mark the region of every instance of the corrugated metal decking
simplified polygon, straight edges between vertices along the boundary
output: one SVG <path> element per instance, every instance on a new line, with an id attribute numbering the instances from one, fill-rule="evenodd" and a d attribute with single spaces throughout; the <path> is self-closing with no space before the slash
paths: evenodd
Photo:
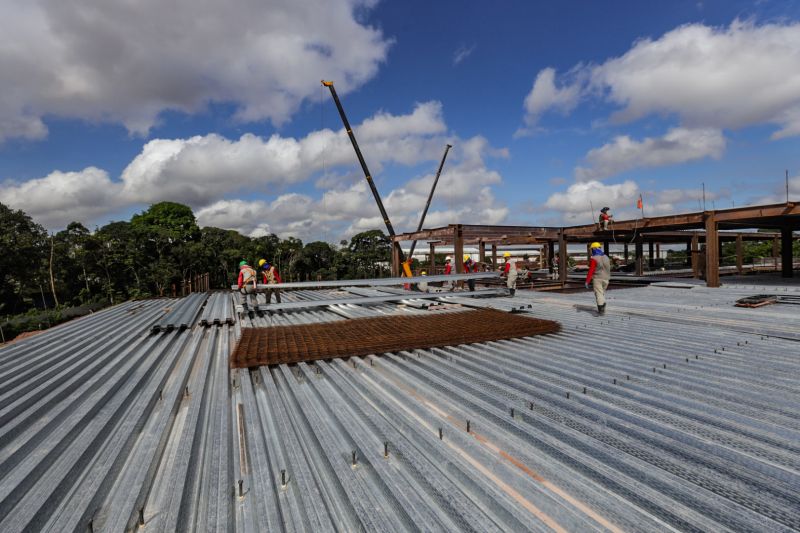
<path id="1" fill-rule="evenodd" d="M 731 304 L 743 295 L 776 291 L 798 294 L 796 287 L 696 289 L 649 287 L 610 292 L 607 316 L 594 317 L 589 294 L 560 295 L 518 292 L 517 297 L 480 300 L 481 305 L 507 310 L 513 308 L 562 323 L 561 333 L 531 338 L 245 370 L 227 369 L 227 356 L 242 327 L 339 321 L 349 317 L 431 313 L 412 307 L 384 304 L 372 307 L 342 306 L 270 316 L 243 317 L 234 324 L 150 334 L 150 327 L 164 314 L 162 301 L 127 303 L 53 329 L 0 350 L 0 531 L 69 530 L 388 531 L 437 530 L 460 531 L 800 531 L 800 351 L 794 336 L 800 323 L 797 306 L 738 309 Z M 327 298 L 301 290 L 291 298 Z"/>

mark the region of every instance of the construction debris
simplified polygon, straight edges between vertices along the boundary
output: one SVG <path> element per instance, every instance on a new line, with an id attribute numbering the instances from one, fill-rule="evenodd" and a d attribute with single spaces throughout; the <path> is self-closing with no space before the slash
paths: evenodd
<path id="1" fill-rule="evenodd" d="M 749 296 L 737 300 L 735 304 L 738 307 L 756 308 L 778 303 L 789 304 L 800 304 L 800 296 L 778 295 L 761 294 L 759 295 Z"/>
<path id="2" fill-rule="evenodd" d="M 374 354 L 526 337 L 558 332 L 561 328 L 557 322 L 513 315 L 491 309 L 482 309 L 457 313 L 450 313 L 425 316 L 391 316 L 350 320 L 325 324 L 306 324 L 294 326 L 280 326 L 268 328 L 246 328 L 242 330 L 242 337 L 231 358 L 231 366 L 240 368 Z"/>

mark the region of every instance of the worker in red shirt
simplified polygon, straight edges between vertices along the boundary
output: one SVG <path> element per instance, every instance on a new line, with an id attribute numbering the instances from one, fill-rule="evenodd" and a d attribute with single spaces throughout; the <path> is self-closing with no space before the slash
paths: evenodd
<path id="1" fill-rule="evenodd" d="M 516 262 L 511 260 L 511 252 L 504 252 L 503 256 L 506 261 L 503 268 L 503 272 L 502 276 L 506 278 L 506 284 L 511 297 L 515 297 L 516 285 L 518 276 L 518 272 Z"/>
<path id="2" fill-rule="evenodd" d="M 609 223 L 614 217 L 608 213 L 610 209 L 609 207 L 602 207 L 599 217 L 599 223 L 602 230 L 608 230 Z"/>
<path id="3" fill-rule="evenodd" d="M 477 264 L 471 258 L 469 254 L 465 254 L 463 257 L 464 261 L 463 265 L 465 274 L 471 273 L 478 272 L 478 268 Z M 470 278 L 467 282 L 470 291 L 475 291 L 475 280 Z"/>
<path id="4" fill-rule="evenodd" d="M 263 283 L 269 286 L 282 283 L 279 273 L 276 268 L 264 259 L 259 260 L 259 266 L 262 270 Z M 281 303 L 280 289 L 267 289 L 265 292 L 267 304 L 271 303 L 272 294 L 275 294 L 277 303 Z"/>
<path id="5" fill-rule="evenodd" d="M 257 279 L 256 271 L 244 260 L 239 263 L 238 289 L 245 297 L 245 302 L 246 304 L 249 296 L 253 306 L 257 306 L 257 297 L 256 293 L 258 277 Z"/>
<path id="6" fill-rule="evenodd" d="M 590 266 L 584 286 L 588 289 L 591 282 L 594 292 L 599 315 L 604 315 L 606 304 L 605 295 L 610 279 L 611 267 L 609 259 L 603 252 L 602 245 L 598 242 L 593 242 L 590 246 L 591 253 Z"/>
<path id="7" fill-rule="evenodd" d="M 444 275 L 452 275 L 452 262 L 451 264 L 452 259 L 449 255 L 445 259 L 444 271 Z M 448 281 L 443 283 L 443 288 L 450 288 L 450 290 L 454 290 L 454 285 L 452 281 Z"/>

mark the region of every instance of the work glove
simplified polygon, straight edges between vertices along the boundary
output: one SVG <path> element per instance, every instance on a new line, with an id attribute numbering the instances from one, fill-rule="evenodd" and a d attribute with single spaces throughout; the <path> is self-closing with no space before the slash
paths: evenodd
<path id="1" fill-rule="evenodd" d="M 589 289 L 589 283 L 587 282 L 584 283 L 586 289 Z"/>

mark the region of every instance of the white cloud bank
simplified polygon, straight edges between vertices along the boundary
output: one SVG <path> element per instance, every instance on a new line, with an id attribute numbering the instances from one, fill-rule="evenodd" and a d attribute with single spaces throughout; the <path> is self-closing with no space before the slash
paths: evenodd
<path id="1" fill-rule="evenodd" d="M 0 202 L 25 211 L 49 228 L 61 228 L 74 219 L 94 223 L 120 210 L 162 201 L 175 201 L 193 206 L 200 224 L 237 230 L 248 235 L 275 233 L 284 236 L 335 240 L 365 229 L 383 228 L 383 224 L 344 130 L 333 131 L 325 129 L 297 138 L 274 135 L 266 139 L 249 133 L 234 141 L 215 134 L 184 139 L 155 139 L 145 144 L 140 152 L 123 171 L 119 180 L 112 180 L 105 171 L 91 167 L 79 172 L 54 172 L 44 178 L 18 183 L 0 184 Z M 508 215 L 508 209 L 494 198 L 492 187 L 502 182 L 501 176 L 486 166 L 486 158 L 508 156 L 507 150 L 493 148 L 485 138 L 478 136 L 463 140 L 448 134 L 439 102 L 418 103 L 410 113 L 397 115 L 382 112 L 353 127 L 372 171 L 380 171 L 387 163 L 410 167 L 430 163 L 431 172 L 398 184 L 376 178 L 388 212 L 397 231 L 415 228 L 446 142 L 454 145 L 440 180 L 427 225 L 480 220 L 486 223 L 499 223 Z M 328 176 L 317 180 L 327 190 L 316 198 L 291 189 L 321 175 L 323 170 L 344 171 L 346 179 Z"/>
<path id="2" fill-rule="evenodd" d="M 664 136 L 657 138 L 646 138 L 641 141 L 637 141 L 625 135 L 615 137 L 611 142 L 589 151 L 585 158 L 587 166 L 580 166 L 575 168 L 575 178 L 580 181 L 586 181 L 605 178 L 636 168 L 656 167 L 677 164 L 709 157 L 719 159 L 725 150 L 726 142 L 722 132 L 713 128 L 699 129 L 679 128 L 670 129 Z"/>
<path id="3" fill-rule="evenodd" d="M 557 224 L 585 224 L 596 221 L 600 209 L 608 205 L 616 219 L 632 219 L 641 217 L 641 213 L 636 206 L 638 198 L 642 195 L 646 217 L 700 210 L 698 201 L 702 199 L 704 192 L 700 189 L 664 189 L 655 191 L 642 189 L 635 181 L 629 180 L 616 184 L 608 184 L 595 180 L 573 183 L 563 192 L 552 194 L 546 201 L 543 207 L 552 214 L 548 223 Z M 726 190 L 705 192 L 706 205 L 710 210 L 712 201 L 717 201 L 730 197 L 730 192 Z"/>
<path id="4" fill-rule="evenodd" d="M 340 93 L 346 93 L 373 77 L 392 43 L 381 32 L 358 21 L 354 11 L 373 6 L 372 0 L 265 0 L 261 1 L 241 0 L 154 0 L 120 1 L 8 0 L 0 4 L 0 84 L 4 88 L 0 104 L 0 141 L 14 137 L 38 139 L 48 135 L 43 116 L 53 116 L 122 124 L 131 132 L 146 135 L 164 109 L 195 113 L 213 102 L 235 105 L 235 119 L 244 122 L 268 119 L 277 124 L 285 122 L 304 100 L 317 94 L 320 78 L 333 79 Z"/>
<path id="5" fill-rule="evenodd" d="M 621 107 L 612 117 L 616 121 L 627 122 L 651 115 L 677 115 L 683 127 L 693 129 L 716 128 L 740 128 L 758 124 L 775 124 L 778 128 L 771 137 L 779 138 L 800 134 L 800 23 L 760 25 L 736 20 L 728 27 L 719 28 L 696 24 L 680 26 L 657 39 L 640 39 L 623 55 L 593 66 L 578 66 L 567 75 L 568 82 L 557 88 L 554 69 L 548 67 L 539 72 L 533 87 L 525 100 L 525 121 L 532 125 L 548 110 L 568 112 L 576 107 L 581 99 L 600 98 Z"/>
<path id="6" fill-rule="evenodd" d="M 18 184 L 0 185 L 0 202 L 16 209 L 21 209 L 33 217 L 35 221 L 47 227 L 61 228 L 73 220 L 90 220 L 119 208 L 123 205 L 120 197 L 121 185 L 117 182 L 113 182 L 106 171 L 93 167 L 89 167 L 81 171 L 75 172 L 54 171 L 45 177 L 31 180 Z"/>
<path id="7" fill-rule="evenodd" d="M 688 24 L 677 28 L 656 39 L 640 39 L 624 54 L 595 65 L 578 64 L 559 78 L 552 67 L 540 70 L 524 103 L 526 131 L 531 131 L 548 111 L 568 115 L 584 101 L 609 103 L 617 110 L 611 115 L 612 122 L 626 123 L 651 116 L 661 116 L 676 119 L 679 124 L 660 136 L 635 139 L 628 135 L 620 135 L 587 153 L 582 164 L 574 169 L 575 183 L 548 198 L 544 207 L 554 213 L 557 221 L 568 223 L 588 220 L 590 199 L 599 208 L 601 203 L 619 208 L 622 216 L 636 216 L 635 202 L 641 192 L 645 197 L 645 211 L 649 216 L 694 208 L 700 191 L 643 191 L 631 180 L 609 185 L 599 181 L 638 168 L 652 168 L 723 156 L 726 146 L 723 130 L 768 124 L 776 126 L 771 138 L 777 139 L 800 134 L 800 22 L 759 24 L 737 20 L 727 27 L 712 27 L 701 24 Z M 723 198 L 729 193 L 722 191 L 714 195 L 707 194 L 707 201 Z"/>

